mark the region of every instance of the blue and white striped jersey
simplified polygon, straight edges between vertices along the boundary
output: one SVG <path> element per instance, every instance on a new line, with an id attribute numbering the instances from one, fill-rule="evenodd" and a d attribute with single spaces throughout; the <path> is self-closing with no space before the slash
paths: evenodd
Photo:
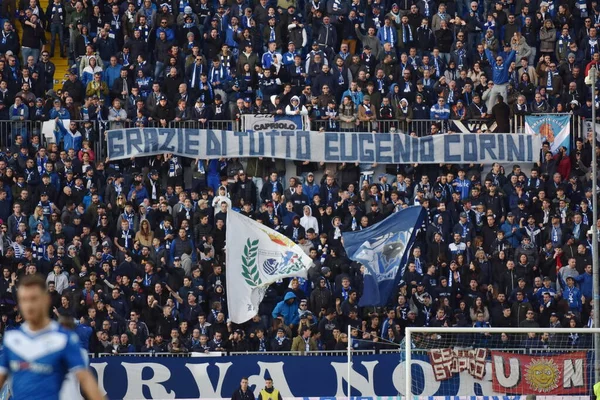
<path id="1" fill-rule="evenodd" d="M 0 358 L 0 374 L 9 375 L 12 379 L 12 400 L 26 399 L 31 400 L 39 399 L 58 400 L 61 387 L 67 373 L 72 372 L 85 367 L 77 335 L 73 332 L 66 330 L 53 320 L 45 329 L 34 332 L 29 329 L 27 323 L 23 324 L 19 329 L 7 331 L 4 337 L 4 346 Z"/>

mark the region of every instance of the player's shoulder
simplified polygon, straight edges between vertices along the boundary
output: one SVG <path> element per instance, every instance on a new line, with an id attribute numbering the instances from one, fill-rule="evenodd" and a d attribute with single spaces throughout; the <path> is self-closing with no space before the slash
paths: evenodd
<path id="1" fill-rule="evenodd" d="M 60 352 L 72 345 L 78 345 L 78 337 L 70 332 L 60 327 L 56 322 L 52 322 L 49 326 L 40 331 L 32 332 L 25 323 L 17 329 L 11 330 L 6 332 L 3 339 L 4 349 L 13 353 L 22 358 L 29 360 L 36 360 L 54 353 Z"/>
<path id="2" fill-rule="evenodd" d="M 51 321 L 47 327 L 40 331 L 31 331 L 26 323 L 20 326 L 19 328 L 11 330 L 5 332 L 4 340 L 11 339 L 24 336 L 33 339 L 43 339 L 66 343 L 71 340 L 78 341 L 77 335 L 74 332 L 64 328 L 55 321 Z"/>

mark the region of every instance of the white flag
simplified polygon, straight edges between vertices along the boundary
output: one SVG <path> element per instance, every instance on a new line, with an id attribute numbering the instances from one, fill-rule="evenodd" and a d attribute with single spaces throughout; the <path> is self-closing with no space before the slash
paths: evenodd
<path id="1" fill-rule="evenodd" d="M 263 298 L 266 290 L 270 284 L 287 277 L 302 277 L 306 278 L 308 269 L 312 266 L 312 260 L 300 247 L 284 235 L 243 215 L 230 210 L 227 214 L 226 253 L 226 275 L 228 308 L 230 318 L 233 323 L 244 323 L 257 314 L 259 305 Z"/>

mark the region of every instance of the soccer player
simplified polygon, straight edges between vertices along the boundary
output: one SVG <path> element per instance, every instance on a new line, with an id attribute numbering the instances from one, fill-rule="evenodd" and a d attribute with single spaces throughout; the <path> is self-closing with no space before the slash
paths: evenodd
<path id="1" fill-rule="evenodd" d="M 49 318 L 50 297 L 46 289 L 46 284 L 43 278 L 37 275 L 30 275 L 23 278 L 18 288 L 18 302 L 21 314 L 26 322 L 17 330 L 5 332 L 3 352 L 0 356 L 0 387 L 4 384 L 9 374 L 12 376 L 12 400 L 30 399 L 58 400 L 60 390 L 66 375 L 70 372 L 74 372 L 86 397 L 91 400 L 99 400 L 103 397 L 91 372 L 86 368 L 81 352 L 77 335 L 61 327 Z"/>

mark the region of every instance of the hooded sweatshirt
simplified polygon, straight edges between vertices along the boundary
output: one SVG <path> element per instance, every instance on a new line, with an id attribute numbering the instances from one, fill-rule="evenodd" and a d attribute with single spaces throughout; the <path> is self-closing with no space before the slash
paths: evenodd
<path id="1" fill-rule="evenodd" d="M 316 218 L 312 216 L 312 210 L 310 206 L 307 205 L 303 207 L 304 211 L 308 210 L 308 215 L 304 214 L 303 215 L 300 220 L 300 221 L 301 226 L 305 228 L 305 230 L 309 230 L 307 229 L 312 228 L 314 229 L 316 234 L 318 235 L 319 233 L 319 226 L 318 222 Z"/>
<path id="2" fill-rule="evenodd" d="M 300 319 L 298 314 L 299 302 L 297 301 L 297 297 L 293 292 L 289 292 L 285 294 L 284 300 L 278 303 L 272 313 L 272 316 L 274 319 L 280 316 L 283 317 L 285 325 L 289 325 L 291 324 L 298 325 Z M 289 304 L 287 301 L 291 299 L 295 300 Z"/>
<path id="3" fill-rule="evenodd" d="M 229 209 L 231 209 L 232 205 L 229 195 L 225 186 L 220 186 L 219 189 L 219 193 L 221 189 L 224 189 L 225 193 L 225 195 L 218 195 L 214 197 L 212 202 L 212 206 L 214 209 L 214 214 L 216 215 L 220 210 L 220 205 L 224 200 L 227 204 Z"/>

